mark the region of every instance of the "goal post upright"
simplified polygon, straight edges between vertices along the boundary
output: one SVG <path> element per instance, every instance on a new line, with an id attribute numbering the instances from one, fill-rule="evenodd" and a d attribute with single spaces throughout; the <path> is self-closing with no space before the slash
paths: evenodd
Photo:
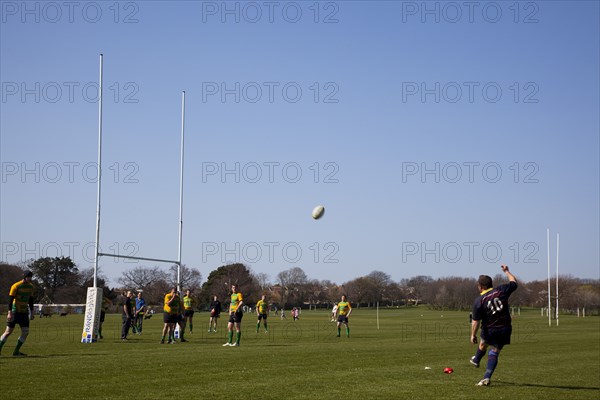
<path id="1" fill-rule="evenodd" d="M 177 269 L 177 290 L 181 293 L 181 274 L 182 252 L 182 243 L 183 221 L 183 202 L 184 168 L 184 149 L 185 143 L 184 139 L 185 125 L 185 91 L 182 91 L 181 120 L 181 137 L 180 160 L 180 199 L 179 222 L 178 256 Z"/>
<path id="2" fill-rule="evenodd" d="M 551 326 L 552 311 L 551 298 L 551 293 L 550 270 L 550 231 L 548 227 L 547 229 L 547 265 L 548 287 L 548 323 L 550 328 Z"/>
<path id="3" fill-rule="evenodd" d="M 560 325 L 559 324 L 559 281 L 558 283 L 559 277 L 559 233 L 557 233 L 556 255 L 556 326 Z"/>
<path id="4" fill-rule="evenodd" d="M 101 203 L 101 189 L 102 167 L 102 121 L 103 87 L 103 54 L 100 54 L 99 91 L 99 106 L 98 110 L 99 114 L 98 125 L 98 165 L 97 188 L 97 199 L 96 222 L 95 251 L 93 284 L 93 288 L 97 288 L 98 263 L 99 257 L 99 245 L 100 225 Z"/>
<path id="5" fill-rule="evenodd" d="M 103 88 L 103 54 L 99 55 L 99 63 L 98 116 L 98 153 L 97 198 L 96 219 L 95 252 L 93 271 L 93 286 L 87 288 L 86 300 L 86 304 L 81 342 L 84 343 L 92 343 L 97 341 L 99 336 L 100 317 L 103 295 L 102 297 L 103 289 L 97 286 L 99 251 L 100 219 L 101 211 L 101 192 L 102 170 L 102 122 Z"/>

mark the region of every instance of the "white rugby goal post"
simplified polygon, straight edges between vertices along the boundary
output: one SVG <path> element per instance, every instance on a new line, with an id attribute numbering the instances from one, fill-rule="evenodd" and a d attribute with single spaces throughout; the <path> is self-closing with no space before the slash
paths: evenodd
<path id="1" fill-rule="evenodd" d="M 180 187 L 179 224 L 178 255 L 177 260 L 172 260 L 155 258 L 131 256 L 117 254 L 103 253 L 99 251 L 101 212 L 102 165 L 102 124 L 103 84 L 103 54 L 100 54 L 99 92 L 98 147 L 98 170 L 97 193 L 96 225 L 95 248 L 95 254 L 93 270 L 93 287 L 88 288 L 86 299 L 86 305 L 82 338 L 82 343 L 92 343 L 98 340 L 98 329 L 100 321 L 100 312 L 102 301 L 102 288 L 97 288 L 98 262 L 99 258 L 104 256 L 125 259 L 130 259 L 174 264 L 177 265 L 177 291 L 181 291 L 181 274 L 183 211 L 184 144 L 185 118 L 185 91 L 182 92 L 180 167 Z"/>

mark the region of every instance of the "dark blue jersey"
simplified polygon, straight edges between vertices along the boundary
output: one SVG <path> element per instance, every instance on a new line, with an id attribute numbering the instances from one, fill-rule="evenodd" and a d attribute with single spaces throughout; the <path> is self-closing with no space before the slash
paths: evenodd
<path id="1" fill-rule="evenodd" d="M 509 297 L 517 288 L 516 282 L 510 282 L 507 284 L 501 285 L 496 288 L 484 293 L 475 299 L 473 306 L 473 320 L 477 321 L 481 321 L 482 328 L 499 328 L 511 326 L 511 320 L 508 301 Z"/>

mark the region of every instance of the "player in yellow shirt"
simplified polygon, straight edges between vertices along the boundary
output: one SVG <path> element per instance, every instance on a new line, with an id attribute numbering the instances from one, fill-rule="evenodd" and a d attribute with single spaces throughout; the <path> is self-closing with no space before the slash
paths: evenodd
<path id="1" fill-rule="evenodd" d="M 256 311 L 258 318 L 256 328 L 256 333 L 259 333 L 261 319 L 265 321 L 264 322 L 265 333 L 268 333 L 267 323 L 268 311 L 268 304 L 265 300 L 266 296 L 264 294 L 261 299 L 257 302 L 256 307 Z"/>
<path id="2" fill-rule="evenodd" d="M 180 325 L 181 327 L 181 342 L 186 341 L 184 338 L 185 328 L 189 319 L 189 330 L 191 334 L 193 330 L 193 320 L 195 301 L 191 295 L 191 290 L 187 289 L 185 293 L 186 293 L 183 299 L 183 319 Z"/>
<path id="3" fill-rule="evenodd" d="M 232 284 L 231 289 L 232 293 L 230 299 L 228 330 L 228 342 L 222 346 L 240 346 L 241 332 L 241 323 L 243 316 L 242 308 L 243 300 L 243 295 L 239 292 L 236 284 Z M 236 341 L 237 342 L 233 343 L 233 332 L 234 326 L 236 331 Z"/>
<path id="4" fill-rule="evenodd" d="M 338 303 L 338 307 L 337 311 L 338 315 L 337 326 L 337 337 L 340 337 L 341 326 L 342 322 L 346 327 L 346 333 L 349 338 L 350 329 L 349 328 L 348 319 L 352 311 L 351 303 L 347 301 L 345 295 L 342 295 L 341 300 L 342 301 Z"/>
<path id="5" fill-rule="evenodd" d="M 176 325 L 180 311 L 180 302 L 181 300 L 177 292 L 175 287 L 173 287 L 170 292 L 165 295 L 164 302 L 164 314 L 163 318 L 164 324 L 162 335 L 161 344 L 165 344 L 165 338 L 168 333 L 168 343 L 170 344 L 175 343 L 174 336 L 175 325 Z"/>
<path id="6" fill-rule="evenodd" d="M 12 285 L 9 294 L 9 306 L 7 320 L 7 327 L 5 332 L 0 338 L 0 351 L 15 328 L 16 324 L 20 324 L 21 334 L 18 339 L 16 347 L 12 356 L 25 356 L 26 354 L 20 352 L 20 348 L 24 343 L 29 333 L 29 321 L 34 319 L 33 308 L 33 292 L 34 288 L 31 282 L 33 274 L 30 270 L 24 273 L 24 279 Z"/>

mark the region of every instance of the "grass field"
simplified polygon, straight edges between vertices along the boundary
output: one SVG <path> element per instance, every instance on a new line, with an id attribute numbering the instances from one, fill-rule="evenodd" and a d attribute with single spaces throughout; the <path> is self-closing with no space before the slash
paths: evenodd
<path id="1" fill-rule="evenodd" d="M 475 348 L 469 342 L 468 313 L 431 311 L 424 308 L 380 310 L 380 330 L 377 329 L 375 310 L 355 309 L 351 318 L 351 338 L 338 337 L 326 311 L 304 311 L 297 322 L 269 317 L 270 334 L 255 331 L 255 315 L 246 314 L 242 324 L 242 345 L 238 348 L 224 347 L 226 326 L 222 317 L 218 333 L 207 334 L 208 313 L 195 313 L 194 334 L 186 336 L 191 342 L 159 345 L 162 314 L 145 322 L 143 335 L 132 335 L 127 343 L 120 342 L 120 315 L 108 315 L 104 327 L 104 340 L 94 344 L 80 344 L 83 316 L 51 317 L 32 321 L 31 333 L 22 351 L 30 355 L 24 359 L 11 356 L 20 328 L 11 336 L 0 357 L 0 372 L 3 398 L 76 399 L 153 399 L 189 396 L 195 398 L 280 399 L 284 398 L 321 399 L 345 398 L 350 399 L 587 399 L 600 399 L 600 317 L 579 318 L 562 315 L 559 327 L 548 328 L 547 319 L 540 317 L 539 310 L 529 310 L 514 318 L 512 344 L 504 349 L 490 387 L 476 387 L 484 372 L 485 358 L 480 369 L 473 368 L 468 361 Z M 455 372 L 451 376 L 443 373 L 444 367 L 452 367 Z"/>

